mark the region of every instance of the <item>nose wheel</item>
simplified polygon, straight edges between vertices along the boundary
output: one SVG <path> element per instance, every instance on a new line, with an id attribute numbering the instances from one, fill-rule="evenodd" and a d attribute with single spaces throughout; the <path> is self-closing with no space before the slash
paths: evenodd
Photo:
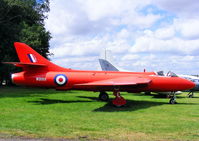
<path id="1" fill-rule="evenodd" d="M 190 98 L 193 98 L 194 94 L 193 90 L 192 92 L 191 90 L 188 94 L 189 99 Z"/>
<path id="2" fill-rule="evenodd" d="M 171 98 L 169 102 L 171 104 L 176 104 L 177 103 L 175 98 Z"/>
<path id="3" fill-rule="evenodd" d="M 126 100 L 120 95 L 120 91 L 117 89 L 113 91 L 113 96 L 114 94 L 115 98 L 112 102 L 112 104 L 116 106 L 116 107 L 120 107 L 126 104 Z"/>
<path id="4" fill-rule="evenodd" d="M 176 93 L 175 92 L 171 92 L 170 97 L 170 98 L 169 104 L 176 104 L 177 103 L 176 100 Z"/>

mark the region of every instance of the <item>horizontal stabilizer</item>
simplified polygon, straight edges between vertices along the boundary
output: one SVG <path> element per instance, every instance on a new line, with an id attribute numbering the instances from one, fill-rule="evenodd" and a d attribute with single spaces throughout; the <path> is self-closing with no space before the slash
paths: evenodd
<path id="1" fill-rule="evenodd" d="M 33 63 L 28 63 L 14 62 L 2 62 L 5 64 L 10 64 L 14 65 L 18 67 L 23 67 L 34 66 L 43 67 L 47 67 L 47 65 L 43 64 L 35 63 L 37 64 Z"/>

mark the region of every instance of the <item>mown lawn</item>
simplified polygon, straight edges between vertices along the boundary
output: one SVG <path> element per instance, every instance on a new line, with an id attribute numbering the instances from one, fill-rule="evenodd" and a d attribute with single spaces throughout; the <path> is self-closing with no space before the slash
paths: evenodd
<path id="1" fill-rule="evenodd" d="M 14 87 L 9 88 L 2 87 L 0 89 L 0 137 L 9 137 L 16 136 L 30 138 L 41 138 L 64 139 L 96 140 L 166 140 L 164 141 L 173 140 L 199 140 L 199 94 L 195 93 L 195 98 L 187 98 L 186 93 L 179 95 L 177 100 L 178 104 L 174 105 L 168 104 L 169 99 L 163 98 L 156 98 L 152 95 L 121 93 L 128 101 L 125 107 L 118 108 L 114 107 L 109 103 L 98 101 L 98 93 L 81 91 L 66 91 L 66 92 L 47 89 L 38 89 Z M 109 97 L 113 98 L 112 93 L 109 93 Z"/>

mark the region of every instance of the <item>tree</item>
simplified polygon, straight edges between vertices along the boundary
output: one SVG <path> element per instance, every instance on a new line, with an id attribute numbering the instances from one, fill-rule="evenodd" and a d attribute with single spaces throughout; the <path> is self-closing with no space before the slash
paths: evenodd
<path id="1" fill-rule="evenodd" d="M 18 61 L 17 55 L 14 49 L 13 44 L 13 43 L 17 41 L 26 43 L 28 44 L 45 57 L 47 58 L 48 57 L 49 49 L 49 41 L 51 37 L 49 32 L 45 29 L 44 25 L 44 21 L 47 17 L 45 15 L 46 12 L 49 12 L 49 0 L 39 0 L 41 1 L 35 0 L 0 0 L 0 62 L 9 61 Z M 8 79 L 11 73 L 18 70 L 16 68 L 0 63 L 0 85 L 1 83 L 2 79 Z"/>

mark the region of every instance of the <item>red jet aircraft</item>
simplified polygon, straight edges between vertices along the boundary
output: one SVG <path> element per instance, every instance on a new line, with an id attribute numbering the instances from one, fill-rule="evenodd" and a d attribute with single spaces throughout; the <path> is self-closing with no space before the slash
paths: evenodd
<path id="1" fill-rule="evenodd" d="M 22 67 L 23 71 L 21 72 L 12 74 L 12 80 L 15 84 L 20 85 L 39 87 L 54 88 L 58 90 L 83 90 L 100 92 L 99 98 L 102 100 L 108 100 L 108 94 L 104 91 L 113 91 L 113 94 L 116 96 L 112 103 L 117 106 L 121 106 L 126 104 L 126 100 L 120 96 L 120 91 L 133 92 L 146 92 L 150 91 L 155 92 L 167 91 L 172 92 L 185 90 L 193 88 L 195 85 L 194 83 L 188 80 L 174 76 L 159 76 L 152 72 L 132 72 L 98 71 L 89 71 L 75 70 L 67 68 L 63 68 L 54 64 L 48 60 L 43 57 L 27 45 L 23 43 L 15 42 L 14 45 L 18 55 L 20 62 L 4 62 L 9 64 L 13 64 L 18 67 Z M 175 103 L 175 93 L 171 99 L 170 98 L 170 103 Z"/>

